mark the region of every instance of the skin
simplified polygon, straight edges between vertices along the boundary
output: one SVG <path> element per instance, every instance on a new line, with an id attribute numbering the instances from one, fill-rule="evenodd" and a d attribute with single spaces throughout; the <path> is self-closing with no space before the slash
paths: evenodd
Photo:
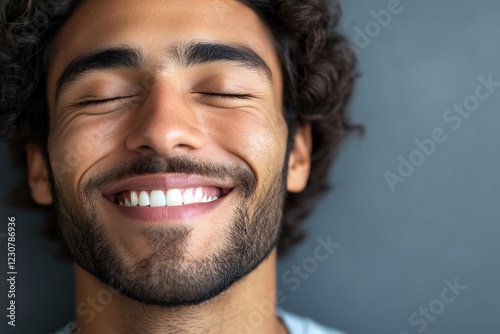
<path id="1" fill-rule="evenodd" d="M 118 163 L 144 154 L 165 157 L 185 155 L 198 160 L 244 165 L 251 170 L 257 181 L 256 196 L 265 196 L 265 189 L 283 167 L 288 130 L 283 115 L 283 80 L 279 62 L 269 30 L 252 10 L 239 2 L 219 0 L 212 3 L 205 1 L 166 1 L 152 0 L 140 6 L 133 0 L 87 1 L 82 2 L 59 32 L 53 45 L 47 79 L 50 126 L 48 150 L 55 181 L 78 204 L 80 190 L 90 174 L 112 169 Z M 263 321 L 244 328 L 247 333 L 285 333 L 286 329 L 275 314 L 276 268 L 276 248 L 258 267 L 218 296 L 193 307 L 167 308 L 145 305 L 114 292 L 112 301 L 98 308 L 92 321 L 78 313 L 77 322 L 81 333 L 239 333 L 257 309 L 256 305 L 271 305 L 267 311 L 261 311 Z M 187 43 L 194 40 L 243 45 L 258 54 L 271 70 L 272 84 L 257 72 L 226 62 L 196 65 L 185 68 L 164 51 L 177 43 Z M 145 57 L 144 66 L 139 70 L 119 69 L 85 75 L 63 92 L 56 101 L 56 82 L 68 64 L 79 55 L 104 48 L 124 45 L 139 48 Z M 217 236 L 228 222 L 223 219 L 237 203 L 234 198 L 229 198 L 224 203 L 194 220 L 194 231 L 187 248 L 190 258 L 202 259 L 204 254 L 216 251 L 219 246 Z M 310 127 L 306 125 L 297 130 L 287 169 L 286 189 L 290 192 L 299 192 L 305 188 L 309 174 L 311 143 Z M 102 204 L 97 210 L 115 244 L 126 259 L 148 254 L 149 247 L 138 237 L 136 229 L 117 226 L 112 222 L 118 218 Z M 27 147 L 29 180 L 33 198 L 41 205 L 52 205 L 51 187 L 40 148 L 32 144 Z M 107 287 L 75 263 L 76 304 L 89 303 Z M 111 95 L 125 95 L 135 87 L 147 87 L 130 98 L 91 108 L 78 108 L 75 104 L 89 98 L 101 98 Z M 245 92 L 251 99 L 233 100 L 200 96 L 199 91 L 215 90 Z"/>

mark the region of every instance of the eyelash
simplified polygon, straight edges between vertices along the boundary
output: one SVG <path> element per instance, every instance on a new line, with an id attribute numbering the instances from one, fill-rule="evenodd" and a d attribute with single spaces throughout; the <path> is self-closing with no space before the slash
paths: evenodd
<path id="1" fill-rule="evenodd" d="M 220 93 L 210 93 L 204 92 L 206 93 L 199 93 L 207 97 L 217 97 L 225 99 L 247 99 L 251 98 L 251 95 L 249 94 L 240 94 Z"/>
<path id="2" fill-rule="evenodd" d="M 80 102 L 76 104 L 76 106 L 81 107 L 91 106 L 95 106 L 103 104 L 110 102 L 118 101 L 124 99 L 130 98 L 134 96 L 124 96 L 122 97 L 118 97 L 102 99 L 94 100 L 89 100 Z"/>
<path id="3" fill-rule="evenodd" d="M 125 96 L 121 97 L 117 97 L 104 99 L 92 100 L 83 101 L 76 104 L 76 106 L 80 107 L 95 106 L 100 105 L 133 97 L 134 96 Z M 239 99 L 243 100 L 251 98 L 251 94 L 238 94 L 218 93 L 206 92 L 201 94 L 208 98 L 215 97 L 226 99 Z"/>

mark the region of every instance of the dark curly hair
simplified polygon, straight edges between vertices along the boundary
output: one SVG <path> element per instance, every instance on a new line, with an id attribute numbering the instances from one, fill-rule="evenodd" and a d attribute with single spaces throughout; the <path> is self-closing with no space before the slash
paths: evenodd
<path id="1" fill-rule="evenodd" d="M 299 225 L 311 211 L 317 198 L 329 188 L 327 177 L 330 166 L 338 150 L 339 144 L 348 133 L 362 128 L 353 125 L 347 120 L 346 107 L 351 95 L 355 78 L 355 54 L 344 36 L 335 30 L 340 17 L 340 8 L 336 1 L 318 0 L 239 0 L 255 11 L 268 25 L 274 36 L 277 52 L 281 62 L 284 78 L 284 104 L 285 116 L 289 130 L 288 143 L 288 153 L 293 145 L 293 137 L 296 127 L 307 123 L 311 123 L 313 142 L 310 176 L 305 190 L 299 193 L 288 193 L 284 211 L 285 221 L 278 249 L 281 255 L 306 236 Z M 4 0 L 0 6 L 0 136 L 9 141 L 10 152 L 16 167 L 26 170 L 26 142 L 34 142 L 41 146 L 47 159 L 48 112 L 45 94 L 45 81 L 49 50 L 57 31 L 71 14 L 79 0 Z M 57 239 L 57 230 L 52 208 L 38 206 L 32 201 L 25 176 L 16 187 L 14 194 L 19 195 L 13 200 L 8 200 L 12 205 L 25 208 L 42 208 L 49 216 L 46 235 Z M 60 254 L 68 254 L 62 244 Z"/>

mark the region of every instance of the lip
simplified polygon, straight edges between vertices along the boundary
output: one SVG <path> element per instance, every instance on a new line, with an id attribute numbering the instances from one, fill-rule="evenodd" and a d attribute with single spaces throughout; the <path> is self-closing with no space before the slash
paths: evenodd
<path id="1" fill-rule="evenodd" d="M 231 193 L 234 186 L 230 183 L 206 178 L 194 175 L 180 174 L 160 174 L 162 175 L 139 176 L 120 181 L 114 184 L 102 192 L 105 202 L 109 205 L 112 210 L 116 210 L 122 215 L 130 218 L 135 221 L 151 223 L 159 223 L 186 222 L 211 211 L 224 202 Z M 138 206 L 132 207 L 120 206 L 113 201 L 113 196 L 123 191 L 130 190 L 146 190 L 181 188 L 194 188 L 199 187 L 217 187 L 228 191 L 225 195 L 212 202 L 196 203 L 177 206 L 153 207 L 142 207 Z"/>

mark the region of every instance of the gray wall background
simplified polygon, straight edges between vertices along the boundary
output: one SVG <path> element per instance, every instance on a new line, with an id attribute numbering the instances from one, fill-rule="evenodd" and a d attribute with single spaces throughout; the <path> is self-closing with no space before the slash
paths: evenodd
<path id="1" fill-rule="evenodd" d="M 291 256 L 280 262 L 278 277 L 281 308 L 310 317 L 351 334 L 439 334 L 499 333 L 500 323 L 500 247 L 499 162 L 500 86 L 477 106 L 471 97 L 480 83 L 479 76 L 500 82 L 500 2 L 493 0 L 468 1 L 464 0 L 401 0 L 398 12 L 383 24 L 377 23 L 374 14 L 391 6 L 391 0 L 342 0 L 344 12 L 342 28 L 358 48 L 360 78 L 351 108 L 353 121 L 365 124 L 367 132 L 363 139 L 353 138 L 344 145 L 331 177 L 335 189 L 318 203 L 318 209 L 306 224 L 311 236 Z M 17 223 L 17 325 L 15 331 L 7 327 L 4 314 L 0 325 L 1 333 L 48 333 L 56 330 L 73 317 L 72 266 L 54 261 L 51 256 L 54 246 L 39 235 L 42 224 L 40 216 L 8 207 L 2 202 L 0 206 L 4 222 L 0 225 L 0 260 L 6 264 L 6 234 L 7 217 L 15 215 Z M 391 189 L 384 175 L 387 171 L 398 175 L 399 156 L 419 164 Z M 444 142 L 436 144 L 430 155 L 415 153 L 419 148 L 415 142 L 430 138 L 436 129 L 441 129 Z M 448 109 L 465 102 L 473 110 L 467 118 L 451 121 Z M 337 244 L 337 248 L 325 259 L 315 258 L 315 250 L 320 244 L 317 238 Z M 451 302 L 441 297 L 442 289 L 456 281 L 462 288 Z M 1 168 L 2 185 L 7 185 L 15 172 L 3 162 Z M 6 283 L 1 279 L 2 310 L 6 305 Z M 7 186 L 1 188 L 1 194 L 8 197 Z M 364 41 L 359 35 L 358 28 L 366 34 Z"/>

